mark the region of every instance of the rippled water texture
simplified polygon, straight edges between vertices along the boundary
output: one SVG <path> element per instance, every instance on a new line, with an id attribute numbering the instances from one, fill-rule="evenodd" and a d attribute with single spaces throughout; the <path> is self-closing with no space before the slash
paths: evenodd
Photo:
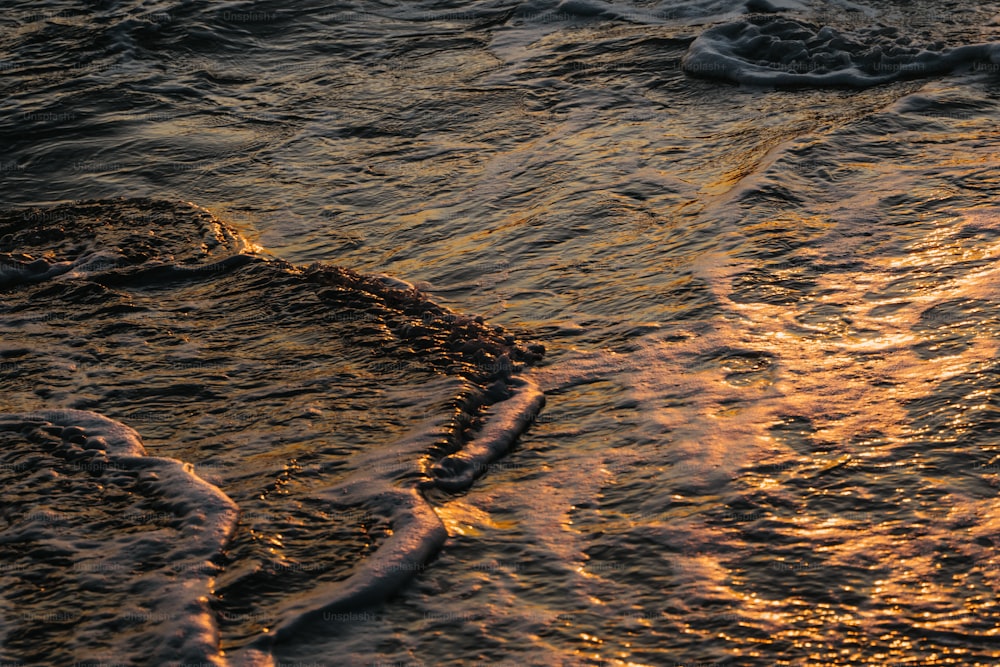
<path id="1" fill-rule="evenodd" d="M 1000 93 L 997 2 L 619 1 L 448 3 L 119 3 L 89 10 L 56 1 L 19 7 L 0 19 L 2 191 L 9 210 L 0 224 L 3 412 L 4 468 L 15 501 L 4 516 L 4 608 L 22 610 L 0 629 L 6 659 L 37 662 L 37 651 L 112 661 L 126 641 L 80 640 L 83 626 L 161 646 L 153 620 L 177 611 L 126 597 L 141 579 L 192 582 L 188 647 L 218 662 L 464 664 L 992 665 L 1000 658 L 997 640 L 997 382 Z M 124 536 L 113 560 L 93 560 L 81 528 L 92 523 L 103 541 L 148 530 L 165 546 L 195 523 L 136 467 L 93 475 L 86 434 L 38 409 L 94 412 L 138 431 L 152 466 L 183 460 L 241 510 L 229 546 L 178 558 L 198 566 L 117 571 L 137 538 Z M 59 616 L 45 577 L 102 612 L 90 626 Z M 506 457 L 494 458 L 524 426 L 529 427 Z M 60 201 L 103 199 L 60 209 Z"/>
<path id="2" fill-rule="evenodd" d="M 335 614 L 376 604 L 424 567 L 445 538 L 444 528 L 418 489 L 465 489 L 522 426 L 517 421 L 537 412 L 540 395 L 510 375 L 525 362 L 537 361 L 542 348 L 517 346 L 513 335 L 440 308 L 414 291 L 329 266 L 302 268 L 258 256 L 239 236 L 201 209 L 148 200 L 118 200 L 12 212 L 0 219 L 0 251 L 5 269 L 3 365 L 5 411 L 0 428 L 9 444 L 3 467 L 11 497 L 5 517 L 6 600 L 24 611 L 5 616 L 6 648 L 26 664 L 58 660 L 68 635 L 77 657 L 154 662 L 216 660 L 220 629 L 223 649 L 252 644 L 267 656 L 274 641 L 294 642 L 313 612 Z M 478 437 L 465 441 L 481 407 L 503 399 Z M 174 461 L 143 458 L 143 442 Z M 78 515 L 72 508 L 89 506 L 100 516 Z M 71 575 L 55 576 L 51 569 L 73 566 Z M 215 614 L 205 617 L 210 586 Z M 166 611 L 159 596 L 179 598 Z M 82 605 L 66 611 L 67 598 Z"/>

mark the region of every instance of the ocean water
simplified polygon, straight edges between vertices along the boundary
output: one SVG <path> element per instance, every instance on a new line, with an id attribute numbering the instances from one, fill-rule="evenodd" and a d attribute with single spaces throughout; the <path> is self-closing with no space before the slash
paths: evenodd
<path id="1" fill-rule="evenodd" d="M 0 476 L 0 663 L 16 665 L 993 665 L 1000 659 L 1000 505 L 1000 207 L 1000 3 L 819 0 L 258 2 L 12 2 L 0 18 Z"/>

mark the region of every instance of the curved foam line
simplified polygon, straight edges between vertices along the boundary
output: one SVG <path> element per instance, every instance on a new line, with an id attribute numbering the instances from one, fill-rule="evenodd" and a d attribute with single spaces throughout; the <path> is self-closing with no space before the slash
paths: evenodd
<path id="1" fill-rule="evenodd" d="M 510 381 L 517 387 L 513 397 L 490 406 L 493 412 L 479 434 L 460 451 L 444 458 L 433 467 L 436 485 L 449 492 L 467 489 L 482 472 L 488 464 L 503 455 L 526 429 L 545 404 L 544 394 L 534 382 L 524 378 L 515 378 Z"/>
<path id="2" fill-rule="evenodd" d="M 348 579 L 323 585 L 283 609 L 284 621 L 271 633 L 260 637 L 243 651 L 257 661 L 260 655 L 270 653 L 275 645 L 289 643 L 306 628 L 324 621 L 335 622 L 338 614 L 372 607 L 384 602 L 426 566 L 442 547 L 447 539 L 447 531 L 437 514 L 417 488 L 400 489 L 394 486 L 391 477 L 346 480 L 325 493 L 332 501 L 341 502 L 377 496 L 381 504 L 393 507 L 391 522 L 392 536 L 371 556 L 359 564 L 358 568 Z M 516 377 L 511 381 L 517 388 L 512 397 L 491 406 L 493 412 L 479 435 L 461 451 L 443 459 L 457 471 L 435 481 L 437 485 L 449 488 L 467 488 L 490 462 L 503 454 L 527 427 L 544 404 L 544 395 L 534 382 Z"/>
<path id="3" fill-rule="evenodd" d="M 0 413 L 0 426 L 10 429 L 29 423 L 48 423 L 59 427 L 77 426 L 85 430 L 98 434 L 106 440 L 108 455 L 132 457 L 145 456 L 145 449 L 141 442 L 141 437 L 135 430 L 123 424 L 89 411 L 70 409 L 61 410 L 41 410 L 28 413 Z"/>
<path id="4" fill-rule="evenodd" d="M 202 560 L 207 560 L 219 554 L 234 534 L 238 518 L 238 509 L 235 503 L 219 489 L 196 475 L 191 465 L 175 459 L 147 456 L 139 434 L 132 428 L 94 412 L 67 409 L 15 414 L 0 414 L 0 429 L 17 430 L 29 425 L 77 426 L 88 435 L 103 438 L 109 463 L 113 466 L 131 470 L 152 470 L 158 475 L 157 485 L 170 489 L 171 511 L 192 520 L 180 522 L 179 533 L 189 555 Z M 179 624 L 176 633 L 183 633 L 185 648 L 179 649 L 174 636 L 168 636 L 165 645 L 157 653 L 157 658 L 162 659 L 169 655 L 177 657 L 177 651 L 182 649 L 184 661 L 198 660 L 206 664 L 225 665 L 219 649 L 219 632 L 215 615 L 209 606 L 212 578 L 207 576 L 200 580 L 185 579 L 169 585 L 163 593 L 183 594 L 183 609 L 189 620 L 188 624 Z"/>
<path id="5" fill-rule="evenodd" d="M 385 601 L 401 588 L 433 558 L 447 540 L 447 531 L 432 507 L 423 497 L 416 485 L 405 488 L 396 487 L 399 470 L 383 470 L 373 475 L 369 473 L 371 466 L 362 464 L 357 471 L 320 495 L 334 504 L 378 503 L 380 510 L 388 515 L 392 533 L 373 554 L 359 562 L 354 572 L 345 580 L 322 584 L 283 606 L 278 613 L 283 620 L 269 633 L 260 636 L 249 645 L 237 652 L 238 664 L 261 664 L 261 656 L 271 656 L 275 645 L 291 643 L 296 637 L 306 634 L 303 630 L 325 621 L 335 622 L 338 614 L 373 607 Z M 417 472 L 418 454 L 426 451 L 438 435 L 441 422 L 433 420 L 398 442 L 389 452 L 412 462 L 413 472 Z M 371 464 L 383 459 L 388 450 L 370 451 Z"/>
<path id="6" fill-rule="evenodd" d="M 137 431 L 126 425 L 90 411 L 65 409 L 61 410 L 45 410 L 20 414 L 0 414 L 0 426 L 12 427 L 27 422 L 46 422 L 61 427 L 78 426 L 91 435 L 103 437 L 107 445 L 109 460 L 134 468 L 157 468 L 157 471 L 169 474 L 183 490 L 182 499 L 191 499 L 190 503 L 183 503 L 180 507 L 191 507 L 218 517 L 221 531 L 216 531 L 220 538 L 232 533 L 235 528 L 238 512 L 236 504 L 218 488 L 204 480 L 195 473 L 192 466 L 176 459 L 148 456 Z"/>
<path id="7" fill-rule="evenodd" d="M 445 543 L 447 536 L 446 529 L 432 508 L 416 489 L 387 489 L 381 496 L 398 508 L 392 519 L 393 535 L 346 580 L 323 585 L 284 610 L 285 620 L 271 633 L 261 637 L 250 646 L 251 650 L 269 650 L 273 645 L 290 642 L 303 628 L 321 621 L 335 621 L 338 614 L 372 607 L 382 603 L 394 594 L 429 562 Z"/>

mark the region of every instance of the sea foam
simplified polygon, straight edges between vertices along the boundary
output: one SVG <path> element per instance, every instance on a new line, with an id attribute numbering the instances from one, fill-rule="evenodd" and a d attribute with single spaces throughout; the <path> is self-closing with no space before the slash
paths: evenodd
<path id="1" fill-rule="evenodd" d="M 794 19 L 774 16 L 754 16 L 742 20 L 726 23 L 706 30 L 693 41 L 682 61 L 682 68 L 690 75 L 724 80 L 741 84 L 780 87 L 847 87 L 862 88 L 902 80 L 940 75 L 979 62 L 1000 63 L 1000 44 L 992 43 L 965 45 L 949 49 L 918 46 L 894 28 L 878 27 L 855 31 L 841 31 Z"/>
<path id="2" fill-rule="evenodd" d="M 29 657 L 40 639 L 57 633 L 63 654 L 44 656 L 53 661 L 131 660 L 133 664 L 194 663 L 224 665 L 214 614 L 208 605 L 219 556 L 236 527 L 238 508 L 225 494 L 196 475 L 190 465 L 174 459 L 146 456 L 139 434 L 130 427 L 92 412 L 77 410 L 45 410 L 29 413 L 0 415 L 0 436 L 8 445 L 2 453 L 2 474 L 9 501 L 4 513 L 7 524 L 0 533 L 0 548 L 9 567 L 4 570 L 5 597 L 19 608 L 32 611 L 4 618 L 5 645 Z"/>

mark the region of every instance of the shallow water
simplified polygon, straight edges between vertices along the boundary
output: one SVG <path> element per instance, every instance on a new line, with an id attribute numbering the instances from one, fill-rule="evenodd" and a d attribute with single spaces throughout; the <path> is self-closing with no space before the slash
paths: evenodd
<path id="1" fill-rule="evenodd" d="M 683 65 L 724 24 L 777 26 L 756 2 L 537 2 L 297 4 L 118 3 L 89 11 L 58 1 L 10 11 L 0 43 L 4 198 L 16 228 L 64 229 L 65 238 L 1 238 L 4 412 L 86 409 L 137 429 L 150 456 L 183 460 L 241 508 L 234 536 L 208 569 L 219 652 L 204 660 L 314 664 L 991 664 L 996 661 L 996 365 L 998 241 L 996 3 L 773 3 L 785 18 L 838 30 L 859 69 L 847 87 L 772 76 L 820 61 L 742 43 L 733 83 Z M 28 585 L 56 556 L 15 551 L 23 537 L 3 542 L 23 618 L 0 629 L 6 660 L 37 663 L 36 647 L 58 647 L 76 660 L 131 661 L 119 595 L 138 574 L 101 571 L 111 590 L 93 601 L 97 626 L 43 619 L 52 601 Z M 467 464 L 480 477 L 466 492 L 449 485 L 443 457 L 461 445 L 474 450 L 478 423 L 517 433 L 520 418 L 530 426 L 509 455 Z M 150 502 L 152 519 L 127 524 L 45 507 L 45 493 L 8 518 L 5 536 L 58 511 L 73 525 L 96 521 L 110 535 L 182 520 L 134 490 L 106 503 Z M 62 201 L 122 196 L 196 202 L 239 232 L 183 206 L 141 200 L 58 210 Z M 510 334 L 520 339 L 510 365 L 546 393 L 545 409 L 529 406 L 530 386 L 503 388 Z M 878 75 L 949 53 L 962 57 L 887 81 Z M 97 507 L 107 493 L 81 482 L 58 491 Z M 39 457 L 29 465 L 76 478 L 80 467 Z M 80 639 L 86 626 L 121 635 L 109 645 Z M 49 451 L 22 434 L 7 445 L 14 452 Z M 889 38 L 901 46 L 891 60 L 870 60 Z M 313 262 L 397 277 L 363 279 Z M 58 586 L 83 599 L 81 577 Z M 431 299 L 392 288 L 408 280 Z"/>

